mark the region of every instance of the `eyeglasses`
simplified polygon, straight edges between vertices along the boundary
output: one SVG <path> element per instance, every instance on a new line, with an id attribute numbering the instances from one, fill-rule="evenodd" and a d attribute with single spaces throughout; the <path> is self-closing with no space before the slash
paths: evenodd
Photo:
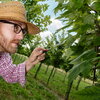
<path id="1" fill-rule="evenodd" d="M 0 22 L 9 24 L 13 24 L 14 26 L 14 31 L 17 35 L 18 34 L 22 31 L 22 32 L 24 36 L 27 32 L 27 27 L 25 28 L 23 28 L 18 24 L 4 20 L 0 20 Z"/>

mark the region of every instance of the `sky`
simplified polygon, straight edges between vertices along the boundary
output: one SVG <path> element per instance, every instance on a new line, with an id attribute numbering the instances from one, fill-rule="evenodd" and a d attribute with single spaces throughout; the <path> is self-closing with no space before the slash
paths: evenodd
<path id="1" fill-rule="evenodd" d="M 49 6 L 48 10 L 43 14 L 48 15 L 52 16 L 51 17 L 51 19 L 49 19 L 53 22 L 51 24 L 47 26 L 48 30 L 48 31 L 41 32 L 40 34 L 43 40 L 44 38 L 45 40 L 45 37 L 49 36 L 53 33 L 58 29 L 62 27 L 63 27 L 63 25 L 61 21 L 55 18 L 58 16 L 59 16 L 60 12 L 59 13 L 55 15 L 53 12 L 54 8 L 56 7 L 58 3 L 53 0 L 49 0 L 44 2 L 43 3 L 47 3 Z M 42 2 L 40 3 L 42 4 Z"/>
<path id="2" fill-rule="evenodd" d="M 46 0 L 48 1 L 40 2 L 40 4 L 42 4 L 47 3 L 49 6 L 48 10 L 43 14 L 48 15 L 49 15 L 53 18 L 54 18 L 58 15 L 60 14 L 55 15 L 53 12 L 54 8 L 56 7 L 58 3 L 56 2 L 54 1 L 56 0 Z"/>

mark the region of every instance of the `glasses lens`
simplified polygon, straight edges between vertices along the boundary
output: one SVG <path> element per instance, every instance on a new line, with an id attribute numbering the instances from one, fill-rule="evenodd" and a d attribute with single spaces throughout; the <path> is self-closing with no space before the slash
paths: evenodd
<path id="1" fill-rule="evenodd" d="M 18 34 L 19 33 L 21 32 L 21 27 L 19 25 L 15 24 L 14 25 L 14 32 Z"/>
<path id="2" fill-rule="evenodd" d="M 22 29 L 22 31 L 24 35 L 27 34 L 27 29 Z"/>

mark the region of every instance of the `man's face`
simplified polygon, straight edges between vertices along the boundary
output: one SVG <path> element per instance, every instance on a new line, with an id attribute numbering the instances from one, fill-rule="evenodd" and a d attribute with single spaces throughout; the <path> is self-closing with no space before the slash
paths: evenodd
<path id="1" fill-rule="evenodd" d="M 17 48 L 20 42 L 23 38 L 23 32 L 21 31 L 18 33 L 17 34 L 17 30 L 20 28 L 21 29 L 22 28 L 23 29 L 24 29 L 26 25 L 23 23 L 22 23 L 15 21 L 8 21 L 16 24 L 17 24 L 21 26 L 21 28 L 18 26 L 16 28 L 15 25 L 7 23 L 0 22 L 0 52 L 2 52 L 15 53 L 17 50 Z"/>

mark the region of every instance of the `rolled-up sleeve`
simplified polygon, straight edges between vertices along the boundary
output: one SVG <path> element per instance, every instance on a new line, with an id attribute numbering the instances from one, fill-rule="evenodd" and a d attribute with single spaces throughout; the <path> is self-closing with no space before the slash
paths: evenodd
<path id="1" fill-rule="evenodd" d="M 6 81 L 10 83 L 17 83 L 17 82 L 21 84 L 23 87 L 25 83 L 25 62 L 22 63 L 17 65 L 13 64 L 12 65 L 12 60 L 10 55 L 7 53 L 3 53 L 5 54 L 0 55 L 0 77 L 1 75 L 4 79 Z"/>

